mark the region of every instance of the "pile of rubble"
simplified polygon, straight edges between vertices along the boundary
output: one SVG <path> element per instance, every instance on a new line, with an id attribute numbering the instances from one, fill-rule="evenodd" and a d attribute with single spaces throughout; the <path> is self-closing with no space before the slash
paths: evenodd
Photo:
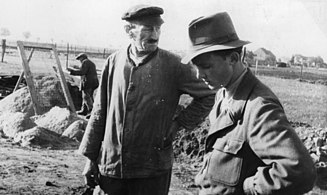
<path id="1" fill-rule="evenodd" d="M 42 114 L 36 116 L 34 112 L 33 106 L 28 89 L 27 87 L 24 87 L 7 96 L 0 101 L 0 136 L 3 138 L 8 138 L 12 139 L 23 146 L 32 146 L 58 148 L 76 146 L 83 136 L 87 121 L 69 110 L 65 101 L 63 92 L 58 78 L 49 76 L 36 77 L 35 87 L 38 91 L 39 98 L 38 101 L 41 106 Z M 72 86 L 69 85 L 69 89 L 73 89 Z M 74 97 L 74 92 L 70 94 Z"/>

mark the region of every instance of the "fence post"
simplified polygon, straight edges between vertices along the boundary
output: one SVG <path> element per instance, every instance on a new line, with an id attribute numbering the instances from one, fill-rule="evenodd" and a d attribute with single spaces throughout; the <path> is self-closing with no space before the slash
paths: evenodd
<path id="1" fill-rule="evenodd" d="M 256 60 L 255 75 L 257 75 L 257 70 L 258 64 L 258 60 Z"/>
<path id="2" fill-rule="evenodd" d="M 66 70 L 68 67 L 69 53 L 69 43 L 67 43 L 67 49 L 66 62 Z"/>
<path id="3" fill-rule="evenodd" d="M 103 58 L 105 58 L 106 51 L 105 47 L 103 53 Z"/>
<path id="4" fill-rule="evenodd" d="M 301 68 L 300 81 L 302 81 L 302 76 L 303 68 L 303 64 L 301 64 Z"/>
<path id="5" fill-rule="evenodd" d="M 1 62 L 3 62 L 6 48 L 6 39 L 2 39 L 2 55 Z"/>

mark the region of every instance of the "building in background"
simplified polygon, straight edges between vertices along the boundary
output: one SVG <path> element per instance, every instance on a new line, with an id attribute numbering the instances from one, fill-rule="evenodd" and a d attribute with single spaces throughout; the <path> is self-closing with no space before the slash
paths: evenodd
<path id="1" fill-rule="evenodd" d="M 276 64 L 276 56 L 270 51 L 264 48 L 260 48 L 255 51 L 254 52 L 255 55 L 254 58 L 256 62 L 257 60 L 259 65 L 271 66 L 275 66 Z"/>

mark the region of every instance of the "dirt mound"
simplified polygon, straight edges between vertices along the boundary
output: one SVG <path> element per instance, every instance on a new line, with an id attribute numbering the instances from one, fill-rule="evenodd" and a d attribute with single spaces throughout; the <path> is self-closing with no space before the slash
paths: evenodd
<path id="1" fill-rule="evenodd" d="M 55 106 L 48 112 L 40 116 L 35 117 L 35 121 L 34 122 L 38 125 L 36 126 L 42 127 L 51 131 L 55 132 L 59 134 L 62 134 L 69 126 L 70 125 L 77 120 L 81 120 L 80 119 L 75 113 L 71 113 L 67 108 L 62 108 Z"/>
<path id="2" fill-rule="evenodd" d="M 36 89 L 38 94 L 38 99 L 39 103 L 41 106 L 42 113 L 49 111 L 53 106 L 66 107 L 67 105 L 64 96 L 62 88 L 58 78 L 51 76 L 40 77 L 42 76 L 35 78 L 36 81 L 35 86 Z"/>
<path id="3" fill-rule="evenodd" d="M 17 142 L 24 146 L 31 145 L 38 145 L 42 147 L 59 147 L 64 145 L 70 137 L 73 141 L 80 140 L 83 135 L 86 122 L 85 120 L 80 118 L 69 110 L 65 100 L 61 85 L 58 78 L 53 76 L 37 76 L 34 78 L 35 82 L 35 87 L 37 94 L 37 98 L 42 115 L 34 116 L 34 111 L 28 88 L 24 87 L 7 96 L 0 101 L 0 133 L 1 137 L 5 137 L 14 138 L 16 142 Z M 68 88 L 72 90 L 71 94 L 73 99 L 80 99 L 75 97 L 81 95 L 75 93 L 77 87 L 74 87 L 68 84 Z M 61 134 L 73 123 L 79 120 L 81 121 L 77 125 L 73 126 L 62 136 Z"/>
<path id="4" fill-rule="evenodd" d="M 203 158 L 205 142 L 206 136 L 208 132 L 209 126 L 209 122 L 207 118 L 203 123 L 198 126 L 195 130 L 191 131 L 182 130 L 178 132 L 174 142 L 173 144 L 174 148 L 174 154 L 176 159 L 179 160 L 185 160 L 190 161 L 193 163 L 198 163 L 202 162 Z"/>
<path id="5" fill-rule="evenodd" d="M 174 154 L 177 159 L 182 160 L 184 159 L 196 165 L 202 162 L 203 158 L 204 151 L 204 147 L 206 136 L 208 132 L 209 126 L 209 122 L 207 118 L 206 120 L 193 131 L 189 131 L 181 130 L 177 135 L 174 142 Z M 316 140 L 319 139 L 323 141 L 322 145 L 327 147 L 327 128 L 316 128 L 304 123 L 295 122 L 291 122 L 293 127 L 308 150 L 310 154 L 316 154 L 318 150 L 317 149 L 317 145 Z M 326 157 L 326 163 L 327 161 L 327 155 Z"/>
<path id="6" fill-rule="evenodd" d="M 63 107 L 67 107 L 67 105 L 63 93 L 60 83 L 57 77 L 49 76 L 37 76 L 35 79 L 35 87 L 37 94 L 37 99 L 40 106 L 40 110 L 44 113 L 48 111 L 55 106 Z M 30 116 L 34 115 L 33 105 L 30 96 L 29 91 L 27 87 L 23 87 L 9 95 L 0 101 L 0 114 L 3 112 L 21 112 L 26 114 Z"/>
<path id="7" fill-rule="evenodd" d="M 0 102 L 0 115 L 5 112 L 11 113 L 20 112 L 26 114 L 27 116 L 31 116 L 34 115 L 33 105 L 32 104 L 29 92 L 27 87 L 24 87 L 7 96 L 3 99 Z"/>
<path id="8" fill-rule="evenodd" d="M 0 117 L 0 131 L 2 131 L 6 137 L 14 137 L 16 133 L 20 132 L 33 127 L 35 126 L 35 123 L 25 114 L 21 112 L 17 112 L 13 113 L 7 112 L 8 113 L 3 113 Z"/>
<path id="9" fill-rule="evenodd" d="M 85 120 L 78 120 L 74 122 L 62 133 L 62 136 L 65 136 L 78 141 L 81 141 L 84 134 L 84 131 L 86 127 L 87 123 Z"/>
<path id="10" fill-rule="evenodd" d="M 36 126 L 30 129 L 20 132 L 15 135 L 14 140 L 16 143 L 20 143 L 20 145 L 25 147 L 28 146 L 44 147 L 47 148 L 58 149 L 69 148 L 73 146 L 77 146 L 77 143 L 65 138 L 54 132 L 41 127 Z"/>

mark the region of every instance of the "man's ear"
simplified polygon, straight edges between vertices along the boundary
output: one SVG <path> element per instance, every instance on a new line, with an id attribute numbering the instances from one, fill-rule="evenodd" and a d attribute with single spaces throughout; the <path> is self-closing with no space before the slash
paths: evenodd
<path id="1" fill-rule="evenodd" d="M 239 53 L 236 52 L 232 52 L 230 55 L 230 61 L 232 64 L 236 64 L 239 60 L 240 56 Z"/>
<path id="2" fill-rule="evenodd" d="M 125 31 L 129 36 L 130 34 L 131 26 L 129 25 L 125 25 L 124 27 Z"/>
<path id="3" fill-rule="evenodd" d="M 132 33 L 133 27 L 130 25 L 126 25 L 124 26 L 126 34 L 128 35 L 130 39 L 133 39 L 134 37 L 133 31 Z"/>

